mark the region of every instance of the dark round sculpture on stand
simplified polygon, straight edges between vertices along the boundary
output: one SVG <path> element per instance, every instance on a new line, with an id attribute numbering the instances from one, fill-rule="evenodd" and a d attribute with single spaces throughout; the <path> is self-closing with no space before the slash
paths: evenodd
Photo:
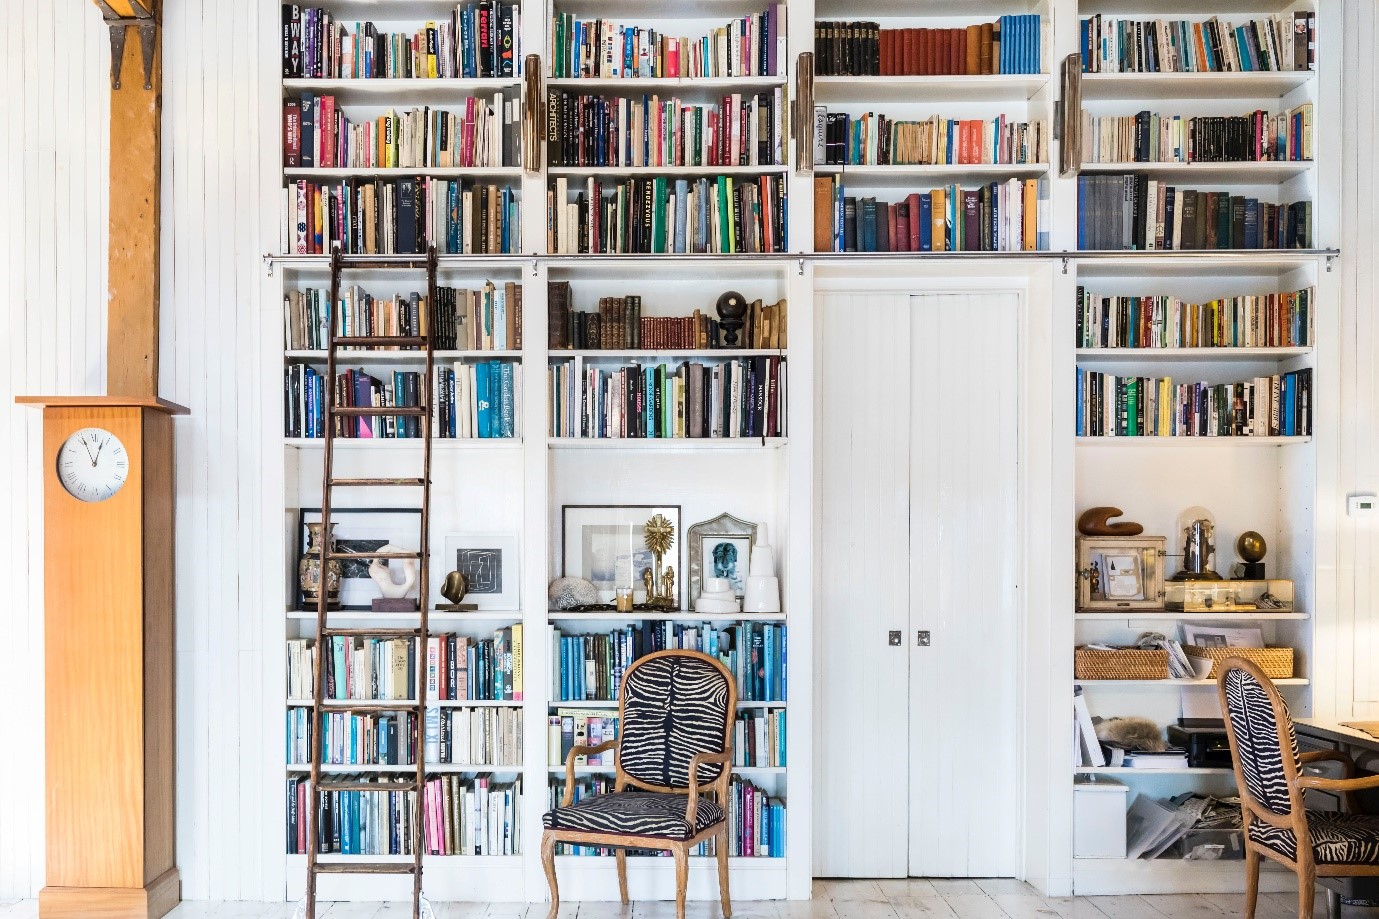
<path id="1" fill-rule="evenodd" d="M 724 338 L 723 343 L 725 347 L 742 347 L 739 337 L 739 333 L 745 324 L 743 320 L 748 310 L 748 303 L 743 295 L 735 291 L 727 291 L 718 298 L 716 308 Z"/>
<path id="2" fill-rule="evenodd" d="M 1267 551 L 1267 545 L 1263 536 L 1255 531 L 1246 531 L 1239 536 L 1235 544 L 1236 551 L 1243 563 L 1241 567 L 1243 578 L 1250 580 L 1265 579 L 1265 567 L 1262 561 Z"/>

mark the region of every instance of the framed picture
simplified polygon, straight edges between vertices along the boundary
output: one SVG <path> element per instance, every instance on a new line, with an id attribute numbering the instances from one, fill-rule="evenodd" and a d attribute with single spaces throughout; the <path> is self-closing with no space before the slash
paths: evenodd
<path id="1" fill-rule="evenodd" d="M 674 531 L 674 543 L 663 559 L 663 565 L 674 568 L 676 576 L 674 590 L 676 607 L 679 608 L 683 580 L 679 560 L 682 533 L 680 527 L 681 506 L 627 505 L 563 505 L 562 510 L 562 576 L 583 578 L 592 582 L 599 593 L 601 603 L 614 602 L 616 586 L 633 586 L 634 602 L 641 603 L 646 600 L 642 571 L 654 567 L 654 556 L 645 543 L 645 523 L 655 515 L 660 513 L 670 521 Z"/>
<path id="2" fill-rule="evenodd" d="M 421 525 L 421 510 L 417 508 L 345 508 L 333 507 L 331 512 L 336 548 L 342 552 L 359 552 L 374 551 L 389 543 L 411 551 L 419 548 Z M 372 610 L 371 601 L 381 595 L 368 570 L 370 559 L 342 559 L 340 608 L 344 610 Z M 320 508 L 301 508 L 298 512 L 297 537 L 297 558 L 301 559 L 308 543 L 307 524 L 320 522 Z M 296 595 L 298 609 L 307 609 L 298 583 Z M 401 576 L 400 562 L 389 562 L 396 576 Z"/>
<path id="3" fill-rule="evenodd" d="M 751 551 L 756 539 L 757 524 L 724 513 L 715 518 L 694 524 L 688 530 L 686 545 L 689 561 L 689 601 L 691 608 L 703 591 L 704 580 L 708 578 L 725 578 L 730 581 L 734 593 L 739 599 L 744 596 Z"/>
<path id="4" fill-rule="evenodd" d="M 445 602 L 438 589 L 450 571 L 458 571 L 466 576 L 467 586 L 464 602 L 476 604 L 480 610 L 520 610 L 518 536 L 516 532 L 458 532 L 444 534 L 443 553 L 432 561 L 433 598 L 438 602 Z"/>
<path id="5" fill-rule="evenodd" d="M 1120 537 L 1110 535 L 1078 538 L 1078 588 L 1077 609 L 1085 611 L 1129 610 L 1162 610 L 1165 606 L 1163 569 L 1166 541 L 1165 537 L 1142 536 Z"/>

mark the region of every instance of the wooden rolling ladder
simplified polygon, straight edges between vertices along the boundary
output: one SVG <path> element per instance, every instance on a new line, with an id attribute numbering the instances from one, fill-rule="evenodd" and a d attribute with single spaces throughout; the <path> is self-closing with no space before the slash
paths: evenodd
<path id="1" fill-rule="evenodd" d="M 424 333 L 419 336 L 338 336 L 336 315 L 328 324 L 324 453 L 321 516 L 323 534 L 329 533 L 334 488 L 421 488 L 419 547 L 418 551 L 358 553 L 331 551 L 328 539 L 320 538 L 321 588 L 318 592 L 312 731 L 310 747 L 311 804 L 307 818 L 308 851 L 304 919 L 315 919 L 317 884 L 320 874 L 403 874 L 413 876 L 413 919 L 423 919 L 422 880 L 424 843 L 425 785 L 425 710 L 426 706 L 425 653 L 429 630 L 429 513 L 432 449 L 431 401 L 434 396 L 434 331 L 430 316 L 419 316 Z M 337 791 L 374 792 L 415 792 L 412 831 L 412 862 L 320 861 L 318 821 L 322 794 Z M 322 777 L 325 714 L 337 712 L 412 712 L 416 728 L 411 740 L 416 775 L 407 781 L 382 783 Z M 325 575 L 327 561 L 347 558 L 418 560 L 419 569 L 418 610 L 414 613 L 381 613 L 380 617 L 417 618 L 415 627 L 340 628 L 330 625 Z M 415 698 L 406 704 L 384 701 L 345 701 L 330 705 L 325 698 L 325 650 L 332 637 L 407 638 L 416 644 L 413 673 Z M 418 419 L 422 452 L 422 476 L 403 478 L 336 478 L 333 471 L 337 419 L 347 423 L 362 416 L 391 416 Z M 386 408 L 336 405 L 335 387 L 337 356 L 341 347 L 382 347 L 415 348 L 425 351 L 425 372 L 417 406 Z M 330 307 L 338 311 L 341 271 L 384 268 L 427 268 L 427 311 L 437 302 L 436 253 L 432 246 L 423 260 L 346 260 L 336 247 L 331 260 Z"/>

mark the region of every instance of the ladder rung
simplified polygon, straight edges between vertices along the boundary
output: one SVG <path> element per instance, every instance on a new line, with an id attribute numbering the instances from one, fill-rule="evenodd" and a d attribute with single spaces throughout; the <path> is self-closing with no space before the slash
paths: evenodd
<path id="1" fill-rule="evenodd" d="M 333 487 L 364 487 L 387 486 L 422 487 L 426 481 L 422 478 L 332 478 L 329 483 Z"/>
<path id="2" fill-rule="evenodd" d="M 420 627 L 404 628 L 339 628 L 327 627 L 320 629 L 320 633 L 325 636 L 358 637 L 377 637 L 381 638 L 394 637 L 417 637 L 421 635 Z M 417 615 L 413 613 L 403 615 Z"/>
<path id="3" fill-rule="evenodd" d="M 341 270 L 371 270 L 389 268 L 415 269 L 428 267 L 428 263 L 424 254 L 401 254 L 370 259 L 366 256 L 352 255 L 343 255 L 340 266 Z"/>
<path id="4" fill-rule="evenodd" d="M 327 559 L 333 560 L 356 559 L 385 559 L 408 560 L 420 560 L 421 554 L 417 551 L 395 552 L 367 551 L 360 552 L 333 552 L 327 553 Z"/>
<path id="5" fill-rule="evenodd" d="M 390 416 L 427 417 L 429 413 L 426 407 L 422 406 L 334 406 L 329 409 L 329 413 L 336 416 L 348 417 L 363 416 Z"/>
<path id="6" fill-rule="evenodd" d="M 348 700 L 322 699 L 321 704 L 322 708 L 333 712 L 380 711 L 416 711 L 422 709 L 415 700 Z"/>
<path id="7" fill-rule="evenodd" d="M 341 336 L 333 339 L 337 348 L 346 347 L 381 347 L 390 346 L 423 348 L 428 340 L 423 336 Z"/>
<path id="8" fill-rule="evenodd" d="M 336 862 L 318 862 L 315 867 L 316 873 L 335 874 L 388 874 L 409 875 L 415 873 L 415 864 L 410 862 L 378 863 Z"/>
<path id="9" fill-rule="evenodd" d="M 415 778 L 408 778 L 400 781 L 378 782 L 372 782 L 354 778 L 322 778 L 316 787 L 319 792 L 346 791 L 378 791 L 387 792 L 415 790 L 417 783 Z"/>

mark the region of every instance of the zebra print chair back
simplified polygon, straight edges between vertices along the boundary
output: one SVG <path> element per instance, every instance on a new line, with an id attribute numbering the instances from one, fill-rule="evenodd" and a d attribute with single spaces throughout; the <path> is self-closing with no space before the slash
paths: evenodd
<path id="1" fill-rule="evenodd" d="M 1233 744 L 1239 772 L 1254 807 L 1282 816 L 1290 815 L 1295 805 L 1289 783 L 1298 771 L 1299 753 L 1292 721 L 1285 701 L 1254 666 L 1248 662 L 1233 658 L 1224 662 L 1225 669 L 1219 680 L 1220 692 L 1229 722 L 1228 728 Z"/>
<path id="2" fill-rule="evenodd" d="M 727 750 L 736 707 L 736 688 L 726 667 L 708 655 L 690 651 L 662 651 L 639 659 L 624 674 L 620 695 L 621 718 L 618 763 L 623 774 L 637 786 L 653 789 L 685 789 L 690 786 L 689 767 L 692 756 L 701 753 L 721 753 Z M 696 785 L 714 781 L 724 770 L 719 764 L 700 764 Z"/>

